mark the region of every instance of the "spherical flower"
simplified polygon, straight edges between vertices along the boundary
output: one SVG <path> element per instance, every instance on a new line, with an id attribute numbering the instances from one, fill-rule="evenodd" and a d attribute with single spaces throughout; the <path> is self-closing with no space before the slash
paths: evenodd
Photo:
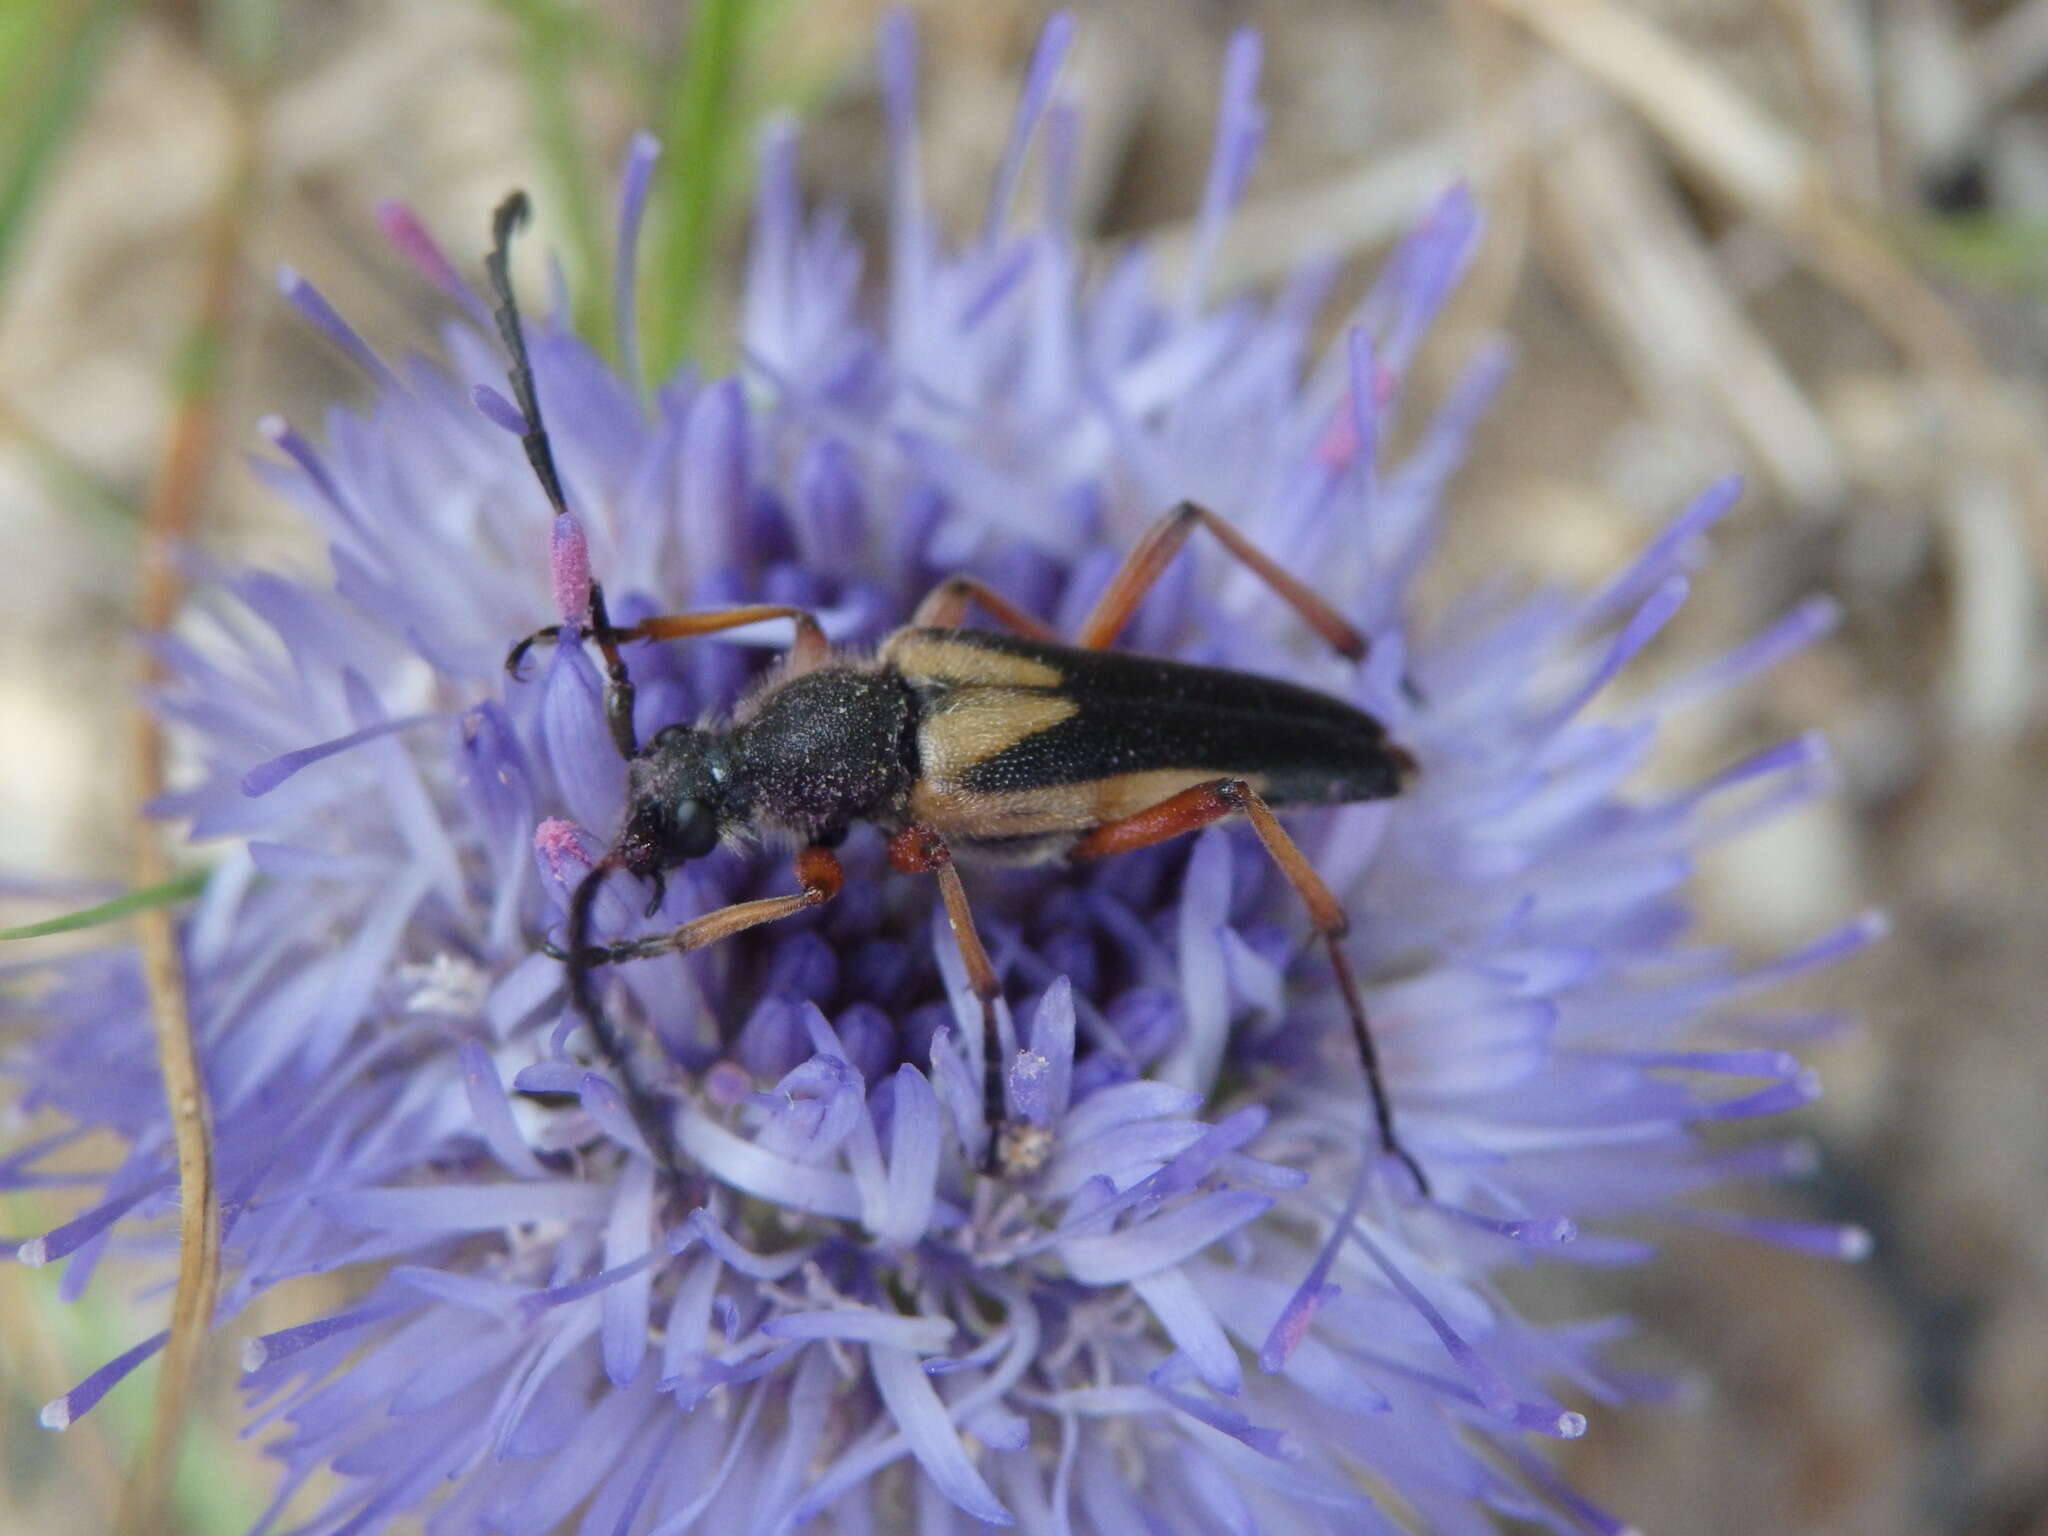
<path id="1" fill-rule="evenodd" d="M 526 462 L 490 308 L 405 210 L 385 227 L 460 307 L 436 361 L 384 362 L 296 275 L 286 295 L 370 377 L 370 403 L 332 412 L 319 441 L 277 421 L 259 470 L 328 540 L 332 579 L 225 572 L 162 650 L 170 678 L 157 703 L 193 766 L 159 810 L 230 846 L 181 932 L 214 1119 L 226 1249 L 222 1323 L 286 1280 L 344 1269 L 371 1276 L 352 1305 L 244 1344 L 251 1418 L 283 1466 L 269 1529 L 316 1472 L 336 1475 L 298 1531 L 667 1535 L 690 1531 L 1484 1531 L 1499 1517 L 1564 1532 L 1620 1529 L 1561 1482 L 1537 1447 L 1658 1388 L 1605 1360 L 1619 1323 L 1531 1323 L 1498 1285 L 1518 1265 L 1643 1261 L 1658 1222 L 1704 1223 L 1833 1254 L 1858 1236 L 1690 1205 L 1706 1187 L 1796 1169 L 1796 1143 L 1701 1141 L 1699 1128 L 1798 1106 L 1816 1085 L 1787 1049 L 1830 1023 L 1756 1006 L 1754 994 L 1868 940 L 1868 918 L 1752 969 L 1692 938 L 1684 889 L 1698 851 L 1825 787 L 1825 753 L 1811 737 L 1766 750 L 1678 794 L 1630 789 L 1665 718 L 1768 667 L 1828 622 L 1812 604 L 1733 653 L 1620 703 L 1607 686 L 1671 617 L 1733 485 L 1713 487 L 1597 592 L 1487 590 L 1427 621 L 1410 600 L 1467 434 L 1506 364 L 1483 351 L 1395 461 L 1382 448 L 1409 401 L 1410 362 L 1478 238 L 1470 196 L 1449 192 L 1397 252 L 1327 354 L 1313 346 L 1330 273 L 1308 270 L 1274 297 L 1209 295 L 1207 267 L 1260 138 L 1254 39 L 1229 50 L 1213 169 L 1187 274 L 1163 287 L 1142 250 L 1090 275 L 1064 219 L 1078 122 L 1053 85 L 1070 27 L 1055 21 L 1033 61 L 981 235 L 943 242 L 919 203 L 911 33 L 899 18 L 882 39 L 894 204 L 878 305 L 844 218 L 800 205 L 789 131 L 766 138 L 734 379 L 675 376 L 646 399 L 557 320 L 530 325 L 534 373 L 572 515 L 556 521 Z M 586 623 L 595 577 L 616 621 L 745 601 L 808 606 L 839 646 L 872 647 L 943 575 L 966 570 L 1069 633 L 1139 530 L 1182 497 L 1218 509 L 1371 637 L 1362 666 L 1331 655 L 1242 568 L 1195 544 L 1142 607 L 1125 645 L 1308 683 L 1377 715 L 1419 765 L 1401 796 L 1287 818 L 1342 902 L 1403 1140 L 1430 1175 L 1426 1198 L 1379 1146 L 1339 995 L 1297 899 L 1248 832 L 1233 826 L 1096 865 L 968 872 L 975 912 L 1003 984 L 1005 1110 L 1050 1149 L 1036 1172 L 986 1175 L 981 1013 L 929 882 L 891 874 L 872 830 L 855 830 L 838 901 L 702 951 L 603 968 L 597 991 L 693 1182 L 663 1176 L 619 1072 L 571 1008 L 558 958 L 569 895 L 620 829 L 627 782 L 586 647 L 565 642 L 509 680 L 507 645 L 549 622 Z M 60 1129 L 0 1163 L 11 1188 L 93 1130 L 126 1148 L 83 1214 L 19 1248 L 80 1293 L 107 1257 L 167 1252 L 176 1173 L 134 955 L 109 949 L 59 961 L 7 1068 Z M 725 713 L 788 637 L 772 625 L 630 651 L 641 735 Z M 652 887 L 614 878 L 591 918 L 600 941 L 657 932 L 731 902 L 790 890 L 784 854 L 727 848 Z M 655 149 L 640 141 L 623 178 L 619 309 L 630 331 L 631 254 Z M 162 1340 L 142 1344 L 45 1409 L 55 1428 L 84 1412 Z M 1020 220 L 1012 196 L 1035 152 L 1044 206 Z"/>

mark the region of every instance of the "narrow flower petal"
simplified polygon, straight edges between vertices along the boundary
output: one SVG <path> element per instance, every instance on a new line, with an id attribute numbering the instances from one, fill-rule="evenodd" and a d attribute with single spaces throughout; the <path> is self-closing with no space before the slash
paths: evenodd
<path id="1" fill-rule="evenodd" d="M 659 141 L 645 132 L 636 134 L 630 142 L 622 176 L 613 272 L 614 320 L 622 374 L 629 384 L 636 383 L 641 375 L 638 347 L 637 304 L 637 260 L 647 196 L 661 149 Z"/>
<path id="2" fill-rule="evenodd" d="M 1181 289 L 1182 309 L 1192 311 L 1205 297 L 1210 271 L 1230 213 L 1240 199 L 1264 136 L 1265 118 L 1255 99 L 1263 46 L 1257 33 L 1242 28 L 1232 36 L 1226 50 L 1220 106 L 1209 175 L 1197 217 L 1195 245 Z"/>
<path id="3" fill-rule="evenodd" d="M 38 1414 L 43 1428 L 54 1430 L 66 1429 L 94 1407 L 105 1394 L 163 1348 L 169 1337 L 167 1329 L 133 1347 L 91 1374 L 68 1392 L 44 1404 Z"/>
<path id="4" fill-rule="evenodd" d="M 378 203 L 375 212 L 376 221 L 385 238 L 428 279 L 463 304 L 474 322 L 488 323 L 488 311 L 474 290 L 458 273 L 417 213 L 406 204 L 394 200 Z"/>
<path id="5" fill-rule="evenodd" d="M 763 1332 L 780 1339 L 831 1339 L 883 1346 L 920 1355 L 937 1354 L 948 1347 L 956 1326 L 946 1318 L 904 1316 L 868 1308 L 846 1308 L 829 1311 L 787 1313 L 763 1323 Z"/>
<path id="6" fill-rule="evenodd" d="M 382 391 L 403 395 L 404 390 L 397 377 L 360 335 L 344 320 L 317 288 L 290 266 L 280 266 L 277 275 L 279 291 L 308 320 L 366 373 Z"/>
<path id="7" fill-rule="evenodd" d="M 1074 39 L 1075 23 L 1070 12 L 1054 12 L 1041 31 L 1027 70 L 989 204 L 983 238 L 993 242 L 1008 218 L 1013 195 L 1035 129 L 1050 100 L 1054 82 Z"/>
<path id="8" fill-rule="evenodd" d="M 529 1177 L 541 1177 L 546 1174 L 518 1129 L 495 1066 L 480 1044 L 470 1040 L 461 1047 L 463 1081 L 469 1105 L 478 1129 L 492 1153 L 509 1171 Z"/>
<path id="9" fill-rule="evenodd" d="M 935 1180 L 941 1157 L 939 1101 L 925 1077 L 907 1063 L 897 1070 L 890 1140 L 887 1215 L 875 1234 L 881 1242 L 902 1245 L 917 1241 L 930 1226 L 936 1193 Z"/>
<path id="10" fill-rule="evenodd" d="M 858 1188 L 849 1175 L 795 1162 L 774 1155 L 729 1132 L 702 1115 L 688 1115 L 680 1123 L 678 1137 L 680 1148 L 716 1177 L 749 1194 L 812 1214 L 854 1220 L 861 1214 Z"/>
<path id="11" fill-rule="evenodd" d="M 870 1367 L 883 1402 L 907 1438 L 911 1452 L 946 1497 L 972 1517 L 990 1525 L 1007 1526 L 1015 1521 L 974 1466 L 944 1405 L 920 1367 L 915 1355 L 903 1349 L 878 1344 L 869 1350 Z"/>
<path id="12" fill-rule="evenodd" d="M 1264 1213 L 1273 1203 L 1270 1197 L 1250 1191 L 1221 1191 L 1110 1235 L 1065 1238 L 1058 1247 L 1071 1275 L 1082 1282 L 1097 1285 L 1125 1282 L 1161 1271 L 1186 1259 Z"/>
<path id="13" fill-rule="evenodd" d="M 1188 1277 L 1178 1269 L 1167 1269 L 1132 1280 L 1133 1288 L 1206 1384 L 1218 1392 L 1236 1396 L 1242 1386 L 1242 1373 L 1237 1355 L 1211 1309 L 1204 1302 Z"/>
<path id="14" fill-rule="evenodd" d="M 387 1230 L 428 1230 L 451 1234 L 497 1230 L 533 1222 L 586 1220 L 605 1211 L 611 1195 L 601 1187 L 562 1180 L 536 1184 L 360 1189 L 318 1196 L 315 1201 L 332 1219 L 355 1226 Z"/>
<path id="15" fill-rule="evenodd" d="M 305 768 L 370 741 L 448 718 L 436 712 L 382 721 L 328 741 L 282 754 L 250 769 L 242 778 L 242 792 L 253 798 L 267 794 Z"/>
<path id="16" fill-rule="evenodd" d="M 472 401 L 484 417 L 505 432 L 516 437 L 523 436 L 528 429 L 527 420 L 516 405 L 499 390 L 488 384 L 479 384 L 472 387 L 471 394 Z"/>

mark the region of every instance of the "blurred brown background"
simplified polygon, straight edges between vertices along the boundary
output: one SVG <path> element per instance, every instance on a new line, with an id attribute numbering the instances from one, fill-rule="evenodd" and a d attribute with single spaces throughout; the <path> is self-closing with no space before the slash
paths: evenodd
<path id="1" fill-rule="evenodd" d="M 1506 332 L 1522 359 L 1454 494 L 1456 541 L 1439 586 L 1502 567 L 1575 581 L 1605 573 L 1690 492 L 1731 466 L 1753 487 L 1651 674 L 1732 642 L 1816 589 L 1841 601 L 1842 629 L 1722 711 L 1688 717 L 1665 768 L 1677 777 L 1813 725 L 1840 753 L 1840 796 L 1712 856 L 1700 892 L 1713 931 L 1759 956 L 1878 904 L 1897 928 L 1881 950 L 1807 985 L 1801 1002 L 1860 1010 L 1866 1031 L 1820 1054 L 1830 1093 L 1804 1120 L 1820 1149 L 1819 1177 L 1766 1206 L 1869 1225 L 1878 1255 L 1851 1269 L 1702 1236 L 1645 1273 L 1544 1285 L 1543 1306 L 1625 1306 L 1646 1318 L 1645 1357 L 1695 1367 L 1699 1400 L 1687 1409 L 1596 1415 L 1570 1466 L 1589 1492 L 1653 1533 L 2048 1533 L 2048 1055 L 2039 1039 L 2048 980 L 2048 778 L 2041 751 L 2037 597 L 2047 560 L 2048 0 L 1135 0 L 1088 5 L 1068 82 L 1088 107 L 1084 220 L 1102 241 L 1144 234 L 1173 254 L 1200 193 L 1222 45 L 1239 24 L 1264 31 L 1270 142 L 1226 258 L 1226 280 L 1267 281 L 1315 253 L 1345 253 L 1355 283 L 1437 186 L 1467 176 L 1490 214 L 1485 254 L 1430 351 L 1437 383 L 1478 335 Z M 312 561 L 316 553 L 238 464 L 266 411 L 310 427 L 360 385 L 274 296 L 279 261 L 300 267 L 390 356 L 421 344 L 439 308 L 376 234 L 375 204 L 402 198 L 473 268 L 490 206 L 512 184 L 535 187 L 546 238 L 589 292 L 568 184 L 577 157 L 603 223 L 627 133 L 664 120 L 690 13 L 652 0 L 347 0 L 132 6 L 0 0 L 0 69 L 28 62 L 0 115 L 18 161 L 39 123 L 24 85 L 87 62 L 29 197 L 0 222 L 0 864 L 121 884 L 132 824 L 123 754 L 138 511 L 160 471 L 179 364 L 209 270 L 234 278 L 210 403 L 221 430 L 201 545 L 234 561 Z M 35 1427 L 35 1407 L 130 1339 L 161 1297 L 58 1308 L 46 1276 L 0 1265 L 0 1532 L 103 1530 L 106 1484 L 147 1417 L 145 1376 L 61 1439 Z M 874 226 L 881 200 L 870 0 L 785 0 L 748 17 L 726 190 L 713 199 L 705 337 L 716 339 L 743 213 L 746 124 L 772 106 L 806 117 L 805 177 Z M 924 122 L 932 197 L 962 229 L 978 214 L 1041 6 L 983 0 L 924 9 Z M 239 1530 L 267 1479 L 234 1425 L 225 1359 L 179 1508 L 192 1531 Z"/>

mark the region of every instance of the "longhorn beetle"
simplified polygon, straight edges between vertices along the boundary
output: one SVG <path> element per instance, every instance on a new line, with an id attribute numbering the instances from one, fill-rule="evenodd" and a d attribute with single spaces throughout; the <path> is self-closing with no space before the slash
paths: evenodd
<path id="1" fill-rule="evenodd" d="M 871 657 L 835 652 L 811 612 L 765 603 L 611 624 L 600 586 L 592 584 L 588 625 L 549 625 L 517 643 L 506 660 L 513 676 L 535 643 L 590 638 L 605 659 L 607 726 L 628 768 L 628 806 L 617 839 L 571 893 L 564 960 L 573 1002 L 623 1079 L 639 1129 L 670 1175 L 682 1181 L 668 1123 L 635 1085 L 622 1044 L 597 1005 L 590 978 L 595 966 L 700 948 L 833 900 L 843 881 L 833 850 L 857 821 L 883 829 L 895 870 L 934 876 L 982 1016 L 985 1112 L 991 1130 L 985 1172 L 1028 1174 L 1049 1152 L 1042 1131 L 1006 1121 L 996 974 L 976 930 L 955 858 L 1020 863 L 1091 860 L 1140 849 L 1242 814 L 1302 901 L 1327 945 L 1369 1091 L 1378 1140 L 1429 1194 L 1424 1172 L 1398 1140 L 1365 1009 L 1341 943 L 1349 926 L 1340 905 L 1273 813 L 1273 806 L 1340 804 L 1396 796 L 1417 765 L 1373 716 L 1325 694 L 1271 678 L 1108 650 L 1189 536 L 1204 528 L 1347 660 L 1363 660 L 1367 642 L 1335 610 L 1213 512 L 1186 501 L 1153 523 L 1109 583 L 1071 644 L 970 574 L 944 579 Z M 796 637 L 784 664 L 742 699 L 725 724 L 664 725 L 643 748 L 635 735 L 634 692 L 622 645 L 705 635 L 773 619 L 790 620 Z M 601 946 L 589 942 L 593 906 L 603 881 L 622 870 L 653 885 L 658 907 L 664 872 L 748 833 L 776 836 L 796 844 L 796 893 L 728 905 L 662 933 Z M 526 195 L 514 191 L 496 211 L 487 267 L 528 458 L 557 517 L 568 510 L 541 413 L 507 261 L 510 238 L 527 217 Z M 962 627 L 976 603 L 1009 633 Z"/>

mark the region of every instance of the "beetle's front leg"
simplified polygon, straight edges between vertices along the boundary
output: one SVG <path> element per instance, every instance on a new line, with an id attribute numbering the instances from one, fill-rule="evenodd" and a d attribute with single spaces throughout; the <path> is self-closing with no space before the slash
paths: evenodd
<path id="1" fill-rule="evenodd" d="M 843 872 L 835 856 L 827 849 L 813 845 L 800 851 L 796 863 L 798 893 L 733 904 L 687 921 L 671 931 L 605 945 L 565 949 L 548 941 L 542 952 L 584 971 L 601 965 L 695 951 L 757 926 L 787 918 L 837 897 L 843 885 Z"/>
<path id="2" fill-rule="evenodd" d="M 1001 993 L 1000 982 L 976 928 L 965 891 L 949 848 L 940 834 L 928 827 L 911 825 L 891 838 L 887 851 L 892 866 L 903 873 L 929 873 L 937 879 L 951 930 L 982 1013 L 984 1118 L 990 1133 L 983 1157 L 983 1171 L 993 1175 L 1022 1175 L 1035 1171 L 1051 1150 L 1041 1129 L 1008 1119 L 1003 1069 L 1005 1058 L 997 1009 Z"/>

